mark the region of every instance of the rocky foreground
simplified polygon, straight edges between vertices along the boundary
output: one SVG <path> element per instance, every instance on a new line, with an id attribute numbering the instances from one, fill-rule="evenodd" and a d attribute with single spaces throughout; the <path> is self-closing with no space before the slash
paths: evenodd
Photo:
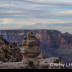
<path id="1" fill-rule="evenodd" d="M 59 59 L 55 57 L 51 57 L 51 58 L 42 59 L 38 59 L 39 62 L 35 62 L 33 66 L 32 67 L 28 66 L 28 63 L 22 62 L 9 62 L 3 63 L 5 62 L 0 62 L 0 69 L 64 69 L 64 67 L 62 66 L 50 66 L 50 63 L 54 63 L 54 61 L 55 59 Z M 60 62 L 61 64 L 63 63 L 61 62 Z M 57 63 L 55 63 L 55 64 L 59 64 Z"/>

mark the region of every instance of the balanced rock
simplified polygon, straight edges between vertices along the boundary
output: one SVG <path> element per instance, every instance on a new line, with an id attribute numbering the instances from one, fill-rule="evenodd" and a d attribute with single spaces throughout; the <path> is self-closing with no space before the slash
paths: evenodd
<path id="1" fill-rule="evenodd" d="M 40 44 L 39 40 L 36 38 L 32 32 L 28 32 L 27 36 L 29 37 L 24 37 L 24 40 L 22 42 L 22 47 L 20 48 L 21 50 L 21 52 L 25 59 L 26 58 L 35 58 L 40 55 L 41 51 Z"/>

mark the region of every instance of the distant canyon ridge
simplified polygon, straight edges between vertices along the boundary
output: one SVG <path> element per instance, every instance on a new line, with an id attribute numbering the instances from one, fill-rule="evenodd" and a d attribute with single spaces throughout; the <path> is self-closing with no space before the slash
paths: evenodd
<path id="1" fill-rule="evenodd" d="M 0 30 L 0 35 L 4 35 L 2 36 L 9 42 L 15 42 L 19 45 L 21 45 L 22 41 L 25 35 L 26 37 L 27 35 L 28 32 L 33 32 L 36 37 L 40 40 L 41 48 L 72 48 L 72 35 L 68 33 L 67 32 L 63 34 L 59 31 L 55 30 Z"/>

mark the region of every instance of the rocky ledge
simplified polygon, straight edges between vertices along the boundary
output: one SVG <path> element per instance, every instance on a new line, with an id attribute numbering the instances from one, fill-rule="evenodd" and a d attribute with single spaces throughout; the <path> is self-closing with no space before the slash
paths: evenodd
<path id="1" fill-rule="evenodd" d="M 60 59 L 56 57 L 50 57 L 52 58 L 41 59 L 37 59 L 37 61 L 35 63 L 34 61 L 32 65 L 32 61 L 31 63 L 27 62 L 5 62 L 7 63 L 0 62 L 0 69 L 64 69 L 64 67 L 62 66 L 51 66 L 50 63 L 54 63 L 54 61 Z M 55 62 L 55 64 L 59 65 L 57 64 L 63 64 L 65 62 L 62 61 L 58 63 Z"/>

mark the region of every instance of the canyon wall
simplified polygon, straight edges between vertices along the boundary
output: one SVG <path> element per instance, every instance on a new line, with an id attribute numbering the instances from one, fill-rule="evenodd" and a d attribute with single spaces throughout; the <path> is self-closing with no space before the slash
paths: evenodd
<path id="1" fill-rule="evenodd" d="M 59 31 L 55 30 L 0 30 L 0 36 L 2 34 L 5 39 L 9 42 L 15 42 L 19 45 L 21 45 L 22 41 L 24 36 L 27 36 L 27 33 L 31 31 L 33 32 L 35 36 L 39 39 L 41 44 L 41 48 L 58 48 L 63 47 L 68 48 L 72 48 L 72 35 L 67 33 L 63 34 Z"/>

